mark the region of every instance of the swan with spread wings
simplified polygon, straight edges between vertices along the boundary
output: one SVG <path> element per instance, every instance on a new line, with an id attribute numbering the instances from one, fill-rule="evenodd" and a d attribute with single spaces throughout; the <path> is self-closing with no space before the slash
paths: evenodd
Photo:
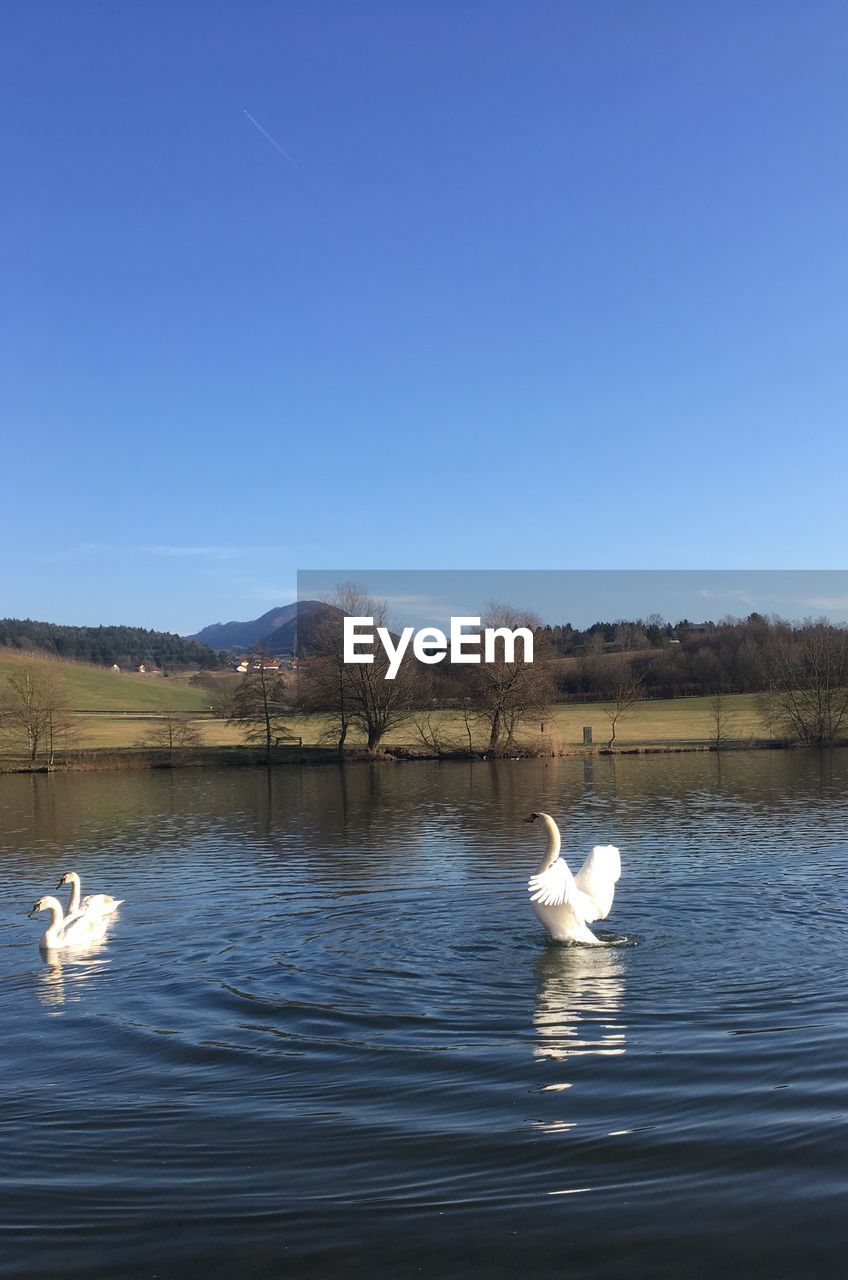
<path id="1" fill-rule="evenodd" d="M 561 837 L 557 824 L 549 814 L 535 811 L 523 820 L 530 823 L 540 821 L 547 834 L 547 848 L 537 870 L 528 883 L 533 912 L 555 940 L 597 944 L 599 940 L 587 926 L 597 920 L 607 918 L 611 908 L 616 884 L 621 874 L 620 851 L 615 845 L 599 845 L 594 847 L 578 873 L 574 875 L 560 856 Z"/>

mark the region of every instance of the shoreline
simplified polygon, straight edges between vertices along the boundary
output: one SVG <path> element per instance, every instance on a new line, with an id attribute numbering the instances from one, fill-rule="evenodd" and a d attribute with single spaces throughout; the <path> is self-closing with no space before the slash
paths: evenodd
<path id="1" fill-rule="evenodd" d="M 513 753 L 490 756 L 486 752 L 463 750 L 438 752 L 424 748 L 393 746 L 381 751 L 370 752 L 365 748 L 349 748 L 341 756 L 335 747 L 308 746 L 279 747 L 272 750 L 271 759 L 266 761 L 264 752 L 249 746 L 206 747 L 174 752 L 170 759 L 167 749 L 127 748 L 93 748 L 77 751 L 67 760 L 57 760 L 52 765 L 12 758 L 0 759 L 0 775 L 43 774 L 61 774 L 85 772 L 115 772 L 166 769 L 249 768 L 289 768 L 315 765 L 382 764 L 416 763 L 422 761 L 477 761 L 533 759 L 585 758 L 774 750 L 810 749 L 809 744 L 783 739 L 738 739 L 717 744 L 704 741 L 677 741 L 622 744 L 611 749 L 604 746 L 576 746 L 549 753 L 517 746 Z M 848 742 L 842 741 L 825 750 L 848 746 Z"/>

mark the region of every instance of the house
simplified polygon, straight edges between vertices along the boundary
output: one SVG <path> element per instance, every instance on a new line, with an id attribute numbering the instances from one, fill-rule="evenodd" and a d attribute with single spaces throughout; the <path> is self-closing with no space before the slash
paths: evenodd
<path id="1" fill-rule="evenodd" d="M 239 662 L 230 664 L 232 670 L 239 674 L 244 675 L 251 671 L 256 672 L 263 671 L 277 673 L 286 668 L 285 660 L 278 658 L 272 658 L 256 659 L 242 658 Z"/>

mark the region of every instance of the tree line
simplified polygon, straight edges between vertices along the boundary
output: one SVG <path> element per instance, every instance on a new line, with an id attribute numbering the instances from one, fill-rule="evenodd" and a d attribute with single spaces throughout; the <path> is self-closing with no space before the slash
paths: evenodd
<path id="1" fill-rule="evenodd" d="M 769 685 L 775 652 L 798 631 L 798 625 L 755 613 L 744 619 L 726 619 L 720 622 L 693 623 L 648 627 L 641 621 L 599 625 L 583 634 L 585 641 L 559 662 L 558 683 L 560 694 L 566 700 L 590 699 L 604 690 L 606 666 L 624 656 L 642 681 L 646 697 L 673 698 L 683 696 L 710 695 L 718 691 L 743 693 L 761 691 Z M 561 654 L 552 640 L 552 649 Z"/>
<path id="2" fill-rule="evenodd" d="M 392 730 L 405 725 L 411 739 L 439 754 L 484 752 L 495 757 L 520 750 L 529 729 L 536 744 L 544 743 L 546 726 L 555 702 L 589 700 L 599 702 L 609 721 L 608 747 L 613 750 L 620 725 L 638 702 L 651 697 L 709 695 L 714 710 L 716 747 L 728 740 L 724 695 L 733 691 L 762 694 L 763 736 L 791 738 L 814 745 L 828 745 L 848 738 L 848 630 L 823 620 L 793 624 L 755 614 L 743 621 L 678 625 L 679 637 L 658 622 L 611 625 L 613 638 L 584 646 L 578 657 L 563 658 L 552 628 L 542 626 L 532 614 L 497 603 L 481 621 L 483 626 L 533 629 L 535 661 L 505 662 L 502 650 L 494 662 L 475 665 L 424 665 L 407 654 L 394 680 L 385 680 L 388 658 L 377 647 L 371 664 L 347 664 L 343 657 L 342 614 L 373 617 L 374 626 L 388 626 L 387 607 L 350 583 L 339 589 L 332 602 L 341 612 L 324 619 L 313 635 L 308 657 L 301 662 L 294 692 L 285 676 L 270 672 L 257 660 L 237 690 L 231 721 L 242 726 L 250 740 L 262 742 L 268 754 L 287 739 L 286 721 L 294 711 L 322 717 L 325 737 L 342 755 L 354 734 L 373 753 Z M 651 628 L 661 642 L 642 647 Z"/>
<path id="3" fill-rule="evenodd" d="M 795 624 L 757 614 L 715 623 L 668 625 L 654 614 L 647 622 L 599 624 L 589 629 L 578 656 L 563 658 L 555 628 L 542 626 L 533 614 L 495 603 L 482 620 L 482 626 L 531 627 L 535 635 L 535 662 L 505 662 L 502 654 L 493 664 L 425 666 L 407 657 L 396 680 L 385 681 L 386 657 L 375 651 L 373 664 L 347 665 L 343 660 L 340 616 L 328 618 L 315 637 L 311 654 L 298 678 L 298 708 L 325 715 L 336 746 L 342 753 L 352 728 L 364 738 L 369 750 L 376 750 L 391 729 L 408 723 L 421 743 L 439 752 L 473 748 L 483 728 L 486 754 L 509 754 L 517 748 L 522 731 L 532 726 L 537 742 L 554 702 L 590 699 L 600 702 L 610 722 L 609 748 L 614 747 L 617 728 L 636 703 L 649 697 L 708 696 L 715 701 L 716 745 L 724 740 L 722 696 L 735 691 L 762 694 L 764 732 L 820 746 L 848 739 L 848 629 L 820 619 Z M 351 584 L 340 589 L 332 602 L 344 613 L 375 618 L 375 626 L 387 625 L 387 607 Z M 452 711 L 450 737 L 444 711 Z"/>
<path id="4" fill-rule="evenodd" d="M 70 626 L 36 621 L 7 618 L 0 620 L 0 646 L 20 651 L 35 652 L 65 659 L 100 665 L 134 669 L 143 664 L 147 667 L 166 670 L 198 669 L 205 670 L 217 669 L 224 665 L 224 657 L 204 643 L 186 639 L 176 634 L 125 626 Z"/>
<path id="5" fill-rule="evenodd" d="M 464 754 L 509 755 L 524 750 L 529 737 L 542 750 L 554 702 L 590 696 L 600 704 L 609 721 L 608 749 L 614 749 L 619 728 L 636 704 L 648 697 L 698 692 L 709 695 L 714 717 L 713 745 L 720 748 L 729 738 L 724 696 L 735 691 L 758 693 L 764 734 L 823 748 L 848 740 L 848 628 L 820 619 L 795 624 L 753 615 L 743 622 L 728 621 L 653 650 L 599 649 L 564 660 L 535 616 L 504 604 L 493 604 L 481 621 L 483 627 L 528 627 L 535 633 L 534 660 L 507 662 L 501 646 L 492 662 L 470 665 L 426 664 L 407 653 L 395 678 L 387 681 L 388 656 L 377 646 L 371 664 L 344 663 L 343 614 L 373 617 L 375 626 L 388 625 L 388 607 L 350 583 L 339 589 L 333 601 L 341 612 L 327 616 L 313 634 L 309 657 L 300 662 L 293 678 L 256 655 L 245 675 L 227 693 L 226 717 L 271 761 L 275 749 L 297 740 L 289 722 L 295 713 L 320 718 L 324 738 L 343 756 L 354 736 L 376 753 L 392 730 L 404 726 L 408 737 L 438 755 Z M 0 690 L 0 733 L 31 759 L 52 764 L 58 752 L 67 752 L 72 729 L 60 672 L 35 663 L 12 674 Z M 168 751 L 168 759 L 199 742 L 190 717 L 167 714 L 155 730 L 156 745 Z"/>

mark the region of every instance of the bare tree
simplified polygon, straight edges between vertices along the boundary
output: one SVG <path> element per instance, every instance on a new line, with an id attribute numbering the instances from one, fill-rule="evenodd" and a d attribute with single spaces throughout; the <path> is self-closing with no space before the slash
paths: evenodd
<path id="1" fill-rule="evenodd" d="M 439 756 L 456 748 L 456 744 L 448 737 L 443 714 L 437 709 L 426 708 L 412 712 L 411 719 L 421 744 Z"/>
<path id="2" fill-rule="evenodd" d="M 265 762 L 270 764 L 272 748 L 279 745 L 281 741 L 292 737 L 281 720 L 288 710 L 285 679 L 264 650 L 257 649 L 248 660 L 248 669 L 234 692 L 231 712 L 227 723 L 240 727 L 247 743 L 260 743 L 264 746 Z"/>
<path id="3" fill-rule="evenodd" d="M 619 649 L 624 652 L 646 648 L 649 643 L 643 626 L 640 621 L 620 620 L 616 622 L 615 642 Z"/>
<path id="4" fill-rule="evenodd" d="M 56 753 L 62 747 L 67 747 L 68 737 L 73 727 L 63 680 L 58 672 L 45 663 L 26 666 L 8 677 L 0 709 L 0 726 L 7 737 L 23 748 L 30 761 L 35 763 L 41 755 L 49 767 L 53 765 Z"/>
<path id="5" fill-rule="evenodd" d="M 768 736 L 770 740 L 774 737 L 775 728 L 779 728 L 779 716 L 775 690 L 770 681 L 768 687 L 756 697 L 755 702 L 760 718 L 768 732 Z"/>
<path id="6" fill-rule="evenodd" d="M 61 680 L 56 682 L 56 695 L 48 695 L 45 703 L 46 729 L 44 743 L 46 764 L 51 768 L 54 764 L 56 755 L 61 753 L 64 758 L 64 764 L 68 764 L 70 748 L 78 741 L 78 724 L 69 709 Z"/>
<path id="7" fill-rule="evenodd" d="M 141 744 L 167 750 L 169 767 L 173 765 L 175 757 L 190 749 L 201 745 L 201 735 L 196 725 L 185 713 L 177 713 L 168 708 L 145 733 Z"/>
<path id="8" fill-rule="evenodd" d="M 467 697 L 463 699 L 460 711 L 468 744 L 468 749 L 469 755 L 472 755 L 474 750 L 473 741 L 473 730 L 475 727 L 478 714 L 472 707 L 470 699 Z"/>
<path id="9" fill-rule="evenodd" d="M 387 603 L 374 600 L 360 587 L 350 583 L 340 586 L 330 602 L 339 612 L 329 617 L 317 628 L 313 638 L 314 657 L 299 684 L 299 692 L 304 709 L 323 712 L 331 716 L 339 752 L 343 752 L 349 731 L 354 728 L 363 734 L 369 751 L 376 751 L 388 732 L 409 719 L 416 704 L 418 663 L 407 655 L 394 679 L 386 679 L 388 660 L 382 645 L 375 645 L 372 663 L 345 663 L 343 648 L 343 616 L 371 617 L 375 628 L 387 625 Z"/>
<path id="10" fill-rule="evenodd" d="M 792 628 L 783 623 L 776 627 L 771 638 L 769 663 L 775 703 L 780 717 L 791 736 L 811 746 L 828 747 L 848 736 L 848 629 L 821 619 L 805 621 L 800 627 Z"/>
<path id="11" fill-rule="evenodd" d="M 714 749 L 718 751 L 726 747 L 731 739 L 730 730 L 730 719 L 727 709 L 725 692 L 719 689 L 709 697 L 708 704 L 711 722 L 711 742 Z"/>
<path id="12" fill-rule="evenodd" d="M 623 655 L 616 655 L 605 660 L 602 667 L 602 677 L 604 688 L 604 697 L 602 708 L 610 722 L 611 734 L 607 744 L 607 750 L 612 750 L 615 742 L 617 727 L 636 703 L 644 698 L 644 688 L 642 678 L 635 674 L 631 662 Z"/>
<path id="13" fill-rule="evenodd" d="M 506 604 L 492 603 L 482 621 L 482 626 L 512 630 L 523 626 L 535 634 L 533 662 L 528 661 L 525 653 L 516 646 L 513 662 L 506 662 L 506 645 L 496 645 L 494 660 L 469 667 L 467 679 L 471 702 L 479 719 L 487 725 L 489 735 L 487 754 L 498 755 L 514 747 L 517 729 L 525 722 L 544 719 L 549 709 L 554 690 L 548 651 L 544 648 L 539 629 L 540 621 L 534 614 L 517 610 Z M 471 732 L 466 716 L 466 727 L 470 742 Z"/>
<path id="14" fill-rule="evenodd" d="M 343 616 L 369 616 L 365 611 L 369 602 L 367 595 L 353 583 L 341 584 L 326 603 L 339 612 L 329 614 L 316 625 L 312 637 L 312 656 L 305 672 L 298 675 L 297 696 L 299 710 L 308 713 L 329 715 L 332 721 L 323 736 L 335 738 L 338 754 L 343 755 L 351 723 L 350 714 L 351 694 L 348 669 L 344 661 L 343 636 Z"/>

